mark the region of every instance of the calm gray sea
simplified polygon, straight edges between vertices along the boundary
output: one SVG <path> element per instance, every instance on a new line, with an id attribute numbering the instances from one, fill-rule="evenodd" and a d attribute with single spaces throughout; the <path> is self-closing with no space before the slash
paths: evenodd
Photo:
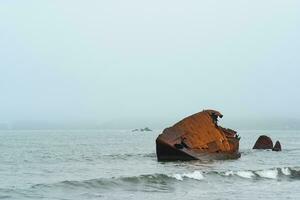
<path id="1" fill-rule="evenodd" d="M 59 199 L 64 200 L 107 199 L 111 200 L 116 199 L 205 199 L 209 200 L 216 199 L 294 199 L 300 199 L 300 131 L 238 131 L 241 137 L 240 149 L 243 155 L 239 160 L 216 161 L 203 162 L 199 161 L 185 162 L 157 162 L 155 152 L 155 139 L 161 131 L 145 132 L 133 132 L 129 130 L 113 131 L 91 130 L 83 131 L 54 131 L 0 131 L 0 199 Z M 250 150 L 260 134 L 267 134 L 275 140 L 280 140 L 283 147 L 283 152 Z"/>

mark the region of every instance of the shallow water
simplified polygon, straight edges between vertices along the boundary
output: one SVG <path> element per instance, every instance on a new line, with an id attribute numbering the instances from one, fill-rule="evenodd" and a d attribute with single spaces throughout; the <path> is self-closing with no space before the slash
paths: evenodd
<path id="1" fill-rule="evenodd" d="M 219 199 L 300 199 L 300 131 L 238 131 L 241 137 L 240 150 L 243 156 L 237 160 L 218 161 L 164 162 L 157 162 L 155 152 L 155 139 L 161 131 L 147 132 L 131 132 L 130 130 L 114 131 L 87 131 L 0 131 L 0 199 L 81 199 L 158 199 L 194 199 L 198 198 Z M 280 140 L 283 148 L 282 152 L 250 150 L 260 134 L 267 134 L 274 140 Z"/>

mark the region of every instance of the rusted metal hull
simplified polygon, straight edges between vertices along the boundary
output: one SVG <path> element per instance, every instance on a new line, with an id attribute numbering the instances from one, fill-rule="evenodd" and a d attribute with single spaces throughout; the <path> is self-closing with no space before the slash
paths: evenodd
<path id="1" fill-rule="evenodd" d="M 157 157 L 158 161 L 181 161 L 200 160 L 204 161 L 215 160 L 238 159 L 241 155 L 238 151 L 233 153 L 225 152 L 211 153 L 213 152 L 194 152 L 193 150 L 189 150 L 185 149 L 179 150 L 175 148 L 173 148 L 168 145 L 161 143 L 158 140 L 156 144 L 157 150 L 156 148 L 157 153 Z"/>
<path id="2" fill-rule="evenodd" d="M 275 146 L 273 146 L 273 142 L 271 138 L 270 137 L 265 135 L 261 135 L 256 142 L 253 148 L 253 149 L 266 150 L 278 151 L 282 151 L 281 143 L 278 140 L 275 144 Z"/>
<path id="3" fill-rule="evenodd" d="M 273 149 L 273 142 L 271 138 L 265 135 L 263 135 L 259 137 L 254 146 L 253 149 L 271 149 L 269 150 Z"/>
<path id="4" fill-rule="evenodd" d="M 223 117 L 219 112 L 212 110 L 204 110 L 204 111 L 188 117 L 171 127 L 164 130 L 162 134 L 156 139 L 156 147 L 157 157 L 159 161 L 192 160 L 228 159 L 236 159 L 240 157 L 239 148 L 239 138 L 235 131 L 223 128 L 217 125 L 217 117 Z"/>

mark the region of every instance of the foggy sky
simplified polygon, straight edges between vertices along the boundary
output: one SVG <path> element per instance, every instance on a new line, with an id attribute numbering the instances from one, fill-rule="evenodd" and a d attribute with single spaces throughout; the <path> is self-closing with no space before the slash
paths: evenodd
<path id="1" fill-rule="evenodd" d="M 127 120 L 166 123 L 208 108 L 220 110 L 228 119 L 248 118 L 252 119 L 289 118 L 300 119 L 299 101 L 300 73 L 300 4 L 299 0 L 281 1 L 236 0 L 222 1 L 185 1 L 161 0 L 143 1 L 139 0 L 81 1 L 27 1 L 5 0 L 0 2 L 0 122 L 22 121 L 87 122 L 107 123 Z"/>

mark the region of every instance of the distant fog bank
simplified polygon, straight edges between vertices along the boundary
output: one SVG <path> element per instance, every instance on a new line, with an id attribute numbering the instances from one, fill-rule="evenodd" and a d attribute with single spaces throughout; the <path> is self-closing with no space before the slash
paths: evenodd
<path id="1" fill-rule="evenodd" d="M 98 129 L 127 129 L 129 130 L 138 128 L 149 127 L 153 129 L 163 129 L 173 125 L 175 123 L 181 119 L 175 120 L 133 120 L 127 119 L 125 120 L 112 120 L 105 123 L 91 122 L 61 122 L 39 121 L 27 121 L 5 122 L 0 122 L 0 130 L 63 130 Z M 244 119 L 222 119 L 219 124 L 225 127 L 230 128 L 238 130 L 300 130 L 300 120 L 296 119 Z"/>

